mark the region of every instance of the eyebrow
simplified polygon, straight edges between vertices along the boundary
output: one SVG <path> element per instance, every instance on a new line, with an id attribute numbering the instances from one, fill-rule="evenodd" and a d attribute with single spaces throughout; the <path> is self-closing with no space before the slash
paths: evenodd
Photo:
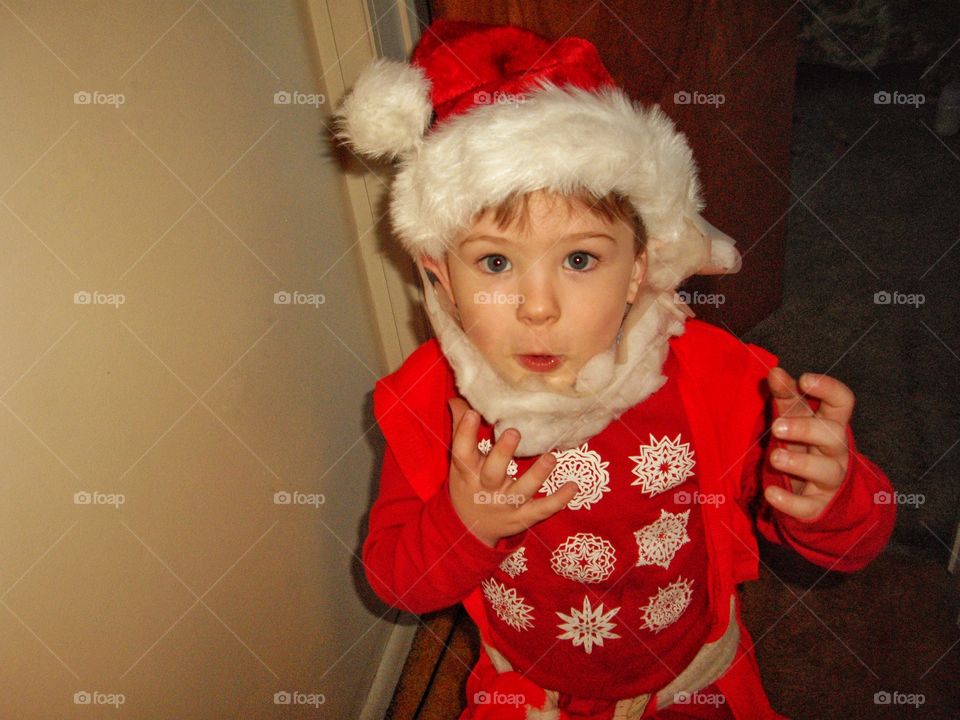
<path id="1" fill-rule="evenodd" d="M 586 231 L 577 233 L 571 233 L 560 238 L 558 242 L 568 242 L 590 238 L 601 238 L 606 239 L 616 244 L 616 240 L 606 233 L 591 231 Z M 505 242 L 509 244 L 519 244 L 508 237 L 491 235 L 473 235 L 463 240 L 460 244 L 461 247 L 466 245 L 472 242 L 484 240 L 496 242 Z"/>

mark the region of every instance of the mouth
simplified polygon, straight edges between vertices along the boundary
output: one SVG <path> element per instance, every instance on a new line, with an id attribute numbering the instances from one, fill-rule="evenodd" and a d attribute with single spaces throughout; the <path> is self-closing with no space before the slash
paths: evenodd
<path id="1" fill-rule="evenodd" d="M 556 369 L 563 361 L 563 356 L 549 355 L 516 355 L 517 361 L 524 367 L 529 370 L 537 372 L 550 372 Z"/>

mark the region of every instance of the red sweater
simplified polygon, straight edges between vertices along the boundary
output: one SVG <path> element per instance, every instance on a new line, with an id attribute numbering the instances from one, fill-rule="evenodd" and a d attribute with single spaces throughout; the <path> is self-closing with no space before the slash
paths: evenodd
<path id="1" fill-rule="evenodd" d="M 790 489 L 789 480 L 766 463 L 769 423 L 763 413 L 770 403 L 764 380 L 776 357 L 702 321 L 688 320 L 683 335 L 670 340 L 671 349 L 664 367 L 667 384 L 579 447 L 563 452 L 544 490 L 552 493 L 564 477 L 576 477 L 581 491 L 567 508 L 527 531 L 488 548 L 467 530 L 452 507 L 447 485 L 451 423 L 447 399 L 456 395 L 453 373 L 434 339 L 419 347 L 398 371 L 376 383 L 374 411 L 387 442 L 378 499 L 372 508 L 363 557 L 370 585 L 385 602 L 417 614 L 464 602 L 486 642 L 500 651 L 531 682 L 577 697 L 619 699 L 658 689 L 675 677 L 705 642 L 716 639 L 726 627 L 730 596 L 738 582 L 757 577 L 757 547 L 747 506 L 762 487 L 774 483 Z M 851 453 L 847 478 L 825 511 L 813 522 L 798 521 L 762 505 L 755 524 L 773 543 L 787 543 L 808 560 L 830 569 L 851 572 L 864 566 L 885 546 L 893 527 L 895 506 L 871 502 L 875 492 L 892 489 L 884 473 L 855 449 L 852 433 L 847 432 Z M 751 641 L 739 618 L 743 656 L 717 683 L 736 717 L 775 717 L 760 686 Z M 516 458 L 516 475 L 521 475 L 535 458 Z M 491 427 L 483 423 L 477 441 L 491 440 Z"/>

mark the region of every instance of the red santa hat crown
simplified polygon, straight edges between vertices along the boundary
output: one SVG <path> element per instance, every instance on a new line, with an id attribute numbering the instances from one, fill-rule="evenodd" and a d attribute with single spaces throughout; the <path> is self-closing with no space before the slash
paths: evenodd
<path id="1" fill-rule="evenodd" d="M 685 138 L 658 106 L 637 105 L 614 83 L 592 42 L 571 36 L 554 42 L 519 27 L 439 20 L 427 27 L 409 63 L 379 59 L 363 71 L 335 115 L 338 136 L 363 155 L 399 161 L 390 201 L 391 221 L 401 242 L 414 257 L 424 254 L 440 260 L 456 235 L 482 208 L 496 206 L 509 196 L 542 189 L 565 194 L 586 190 L 602 197 L 613 190 L 627 197 L 644 223 L 648 238 L 648 284 L 667 291 L 694 273 L 737 272 L 741 261 L 732 240 L 701 218 L 703 206 L 695 161 Z"/>

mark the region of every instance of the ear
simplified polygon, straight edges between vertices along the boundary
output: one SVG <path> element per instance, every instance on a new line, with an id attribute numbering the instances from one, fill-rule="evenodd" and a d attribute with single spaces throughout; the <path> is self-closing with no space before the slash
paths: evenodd
<path id="1" fill-rule="evenodd" d="M 453 294 L 448 265 L 447 256 L 445 255 L 440 263 L 427 255 L 419 255 L 419 261 L 424 269 L 437 278 L 441 285 L 450 302 L 455 306 L 456 302 Z"/>
<path id="2" fill-rule="evenodd" d="M 627 301 L 630 305 L 633 303 L 646 275 L 647 267 L 647 253 L 645 248 L 644 251 L 637 255 L 634 264 L 633 272 L 630 279 Z"/>

